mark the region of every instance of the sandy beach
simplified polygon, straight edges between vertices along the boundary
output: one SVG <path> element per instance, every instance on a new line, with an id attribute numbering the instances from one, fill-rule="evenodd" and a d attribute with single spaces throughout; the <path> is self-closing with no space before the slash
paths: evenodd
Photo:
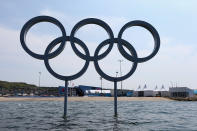
<path id="1" fill-rule="evenodd" d="M 13 101 L 64 101 L 64 97 L 0 97 L 0 102 Z M 158 97 L 157 97 L 118 97 L 118 101 L 173 101 L 169 99 L 168 98 Z M 115 99 L 112 97 L 68 97 L 68 101 L 112 101 Z"/>

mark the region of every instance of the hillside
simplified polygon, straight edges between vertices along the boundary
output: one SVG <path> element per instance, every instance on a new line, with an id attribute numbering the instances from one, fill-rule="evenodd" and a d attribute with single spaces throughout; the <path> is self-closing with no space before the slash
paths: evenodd
<path id="1" fill-rule="evenodd" d="M 0 81 L 0 87 L 6 88 L 10 88 L 21 87 L 36 87 L 36 85 L 29 84 L 21 82 L 10 82 L 4 81 Z"/>

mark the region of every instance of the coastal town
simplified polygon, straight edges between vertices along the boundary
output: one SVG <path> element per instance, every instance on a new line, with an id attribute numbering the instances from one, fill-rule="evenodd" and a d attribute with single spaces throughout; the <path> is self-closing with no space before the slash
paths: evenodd
<path id="1" fill-rule="evenodd" d="M 57 87 L 37 87 L 36 85 L 32 85 L 24 83 L 14 83 L 10 82 L 0 81 L 0 97 L 59 97 L 64 96 L 65 87 L 61 86 Z M 118 89 L 117 92 L 117 96 L 122 97 L 162 97 L 174 99 L 176 100 L 177 98 L 181 99 L 182 98 L 188 98 L 189 100 L 197 95 L 197 91 L 189 88 L 187 87 L 169 87 L 169 91 L 162 85 L 161 87 L 155 86 L 154 90 L 149 89 L 146 84 L 142 87 L 140 86 L 135 89 L 137 90 L 122 89 Z M 82 85 L 78 85 L 80 86 L 69 87 L 68 85 L 68 96 L 73 97 L 81 96 L 96 97 L 113 97 L 114 95 L 114 90 L 105 88 Z"/>

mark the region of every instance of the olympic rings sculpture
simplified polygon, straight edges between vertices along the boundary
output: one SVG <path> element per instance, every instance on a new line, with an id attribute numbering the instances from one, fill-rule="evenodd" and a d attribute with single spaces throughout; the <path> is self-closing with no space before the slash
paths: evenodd
<path id="1" fill-rule="evenodd" d="M 97 72 L 100 76 L 107 80 L 116 82 L 124 80 L 130 77 L 135 71 L 138 63 L 146 62 L 147 61 L 154 57 L 157 53 L 160 47 L 160 39 L 159 35 L 157 31 L 153 26 L 146 22 L 137 20 L 135 21 L 131 21 L 124 25 L 121 29 L 118 35 L 118 38 L 115 38 L 113 33 L 112 30 L 108 24 L 103 21 L 99 19 L 93 18 L 88 18 L 81 21 L 76 24 L 73 28 L 71 32 L 70 36 L 67 36 L 64 28 L 62 24 L 56 19 L 52 17 L 48 16 L 38 16 L 29 20 L 23 27 L 20 34 L 20 38 L 21 44 L 24 50 L 31 56 L 35 58 L 40 60 L 44 60 L 45 65 L 47 69 L 52 75 L 58 79 L 67 81 L 76 79 L 83 75 L 86 71 L 91 61 L 94 62 L 94 65 Z M 47 22 L 55 24 L 61 30 L 62 34 L 62 36 L 55 39 L 48 45 L 46 49 L 44 54 L 37 54 L 33 52 L 27 47 L 26 42 L 26 35 L 30 28 L 34 25 L 41 22 Z M 55 58 L 57 56 L 64 50 L 65 45 L 67 41 L 70 41 L 73 50 L 77 56 L 86 61 L 85 64 L 81 70 L 77 73 L 73 75 L 68 76 L 64 76 L 56 73 L 51 67 L 49 63 L 49 59 Z M 125 30 L 134 26 L 139 26 L 144 28 L 148 30 L 152 35 L 154 39 L 154 48 L 153 52 L 149 55 L 145 57 L 141 58 L 138 58 L 136 51 L 132 45 L 128 42 L 126 40 L 122 39 L 122 36 Z M 119 52 L 120 52 L 123 57 L 132 62 L 133 62 L 133 65 L 129 72 L 125 75 L 120 77 L 114 77 L 110 76 L 103 72 L 98 63 L 98 61 L 102 59 L 108 55 L 112 49 L 114 43 L 117 43 Z M 87 46 L 86 45 L 83 41 L 75 37 L 76 32 L 83 26 L 87 25 L 88 24 L 95 24 L 103 28 L 108 33 L 109 39 L 104 40 L 104 41 L 99 44 L 95 51 L 94 56 L 90 56 L 90 53 Z M 109 46 L 105 52 L 99 55 L 100 50 L 105 46 L 108 45 L 109 43 Z M 84 50 L 85 54 L 82 53 L 77 49 L 75 44 L 78 44 Z M 59 44 L 60 44 L 58 48 L 55 51 L 51 52 L 54 47 Z M 127 53 L 123 47 L 126 47 L 129 51 L 129 53 Z"/>

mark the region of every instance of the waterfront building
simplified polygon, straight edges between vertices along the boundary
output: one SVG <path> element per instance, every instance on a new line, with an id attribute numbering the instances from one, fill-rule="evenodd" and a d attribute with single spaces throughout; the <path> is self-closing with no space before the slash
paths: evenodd
<path id="1" fill-rule="evenodd" d="M 153 90 L 148 89 L 146 85 L 146 83 L 143 88 L 144 89 L 139 88 L 140 87 L 139 85 L 138 90 L 134 92 L 134 96 L 137 97 L 153 97 L 154 95 L 154 94 Z M 140 89 L 141 89 L 141 90 L 140 91 Z"/>
<path id="2" fill-rule="evenodd" d="M 169 96 L 169 91 L 166 90 L 163 84 L 160 90 L 157 86 L 156 86 L 153 93 L 154 95 L 152 96 L 159 97 L 169 97 L 170 95 Z"/>
<path id="3" fill-rule="evenodd" d="M 194 95 L 197 95 L 197 89 L 194 89 Z"/>
<path id="4" fill-rule="evenodd" d="M 4 87 L 0 86 L 0 96 L 3 96 L 3 88 Z"/>
<path id="5" fill-rule="evenodd" d="M 68 96 L 77 96 L 77 88 L 75 87 L 68 87 Z M 64 96 L 65 87 L 63 86 L 59 86 L 58 90 L 59 94 L 59 96 Z"/>
<path id="6" fill-rule="evenodd" d="M 129 90 L 123 89 L 124 90 L 118 89 L 117 90 L 117 96 L 133 96 L 134 92 L 133 90 Z M 111 89 L 111 96 L 114 96 L 114 89 Z"/>
<path id="7" fill-rule="evenodd" d="M 85 95 L 90 96 L 106 96 L 110 97 L 111 95 L 111 90 L 107 90 L 103 89 L 105 90 L 100 91 L 102 90 L 86 90 Z"/>
<path id="8" fill-rule="evenodd" d="M 171 87 L 173 88 L 169 88 L 169 92 L 171 97 L 193 97 L 194 95 L 194 90 L 191 89 L 187 87 Z"/>
<path id="9" fill-rule="evenodd" d="M 158 97 L 162 96 L 160 95 L 160 91 L 157 85 L 156 86 L 153 92 L 153 96 Z"/>
<path id="10" fill-rule="evenodd" d="M 80 85 L 76 87 L 77 89 L 77 94 L 80 96 L 84 96 L 86 92 L 86 91 L 91 90 L 98 90 L 102 91 L 103 90 L 99 87 L 89 86 L 84 85 Z"/>

